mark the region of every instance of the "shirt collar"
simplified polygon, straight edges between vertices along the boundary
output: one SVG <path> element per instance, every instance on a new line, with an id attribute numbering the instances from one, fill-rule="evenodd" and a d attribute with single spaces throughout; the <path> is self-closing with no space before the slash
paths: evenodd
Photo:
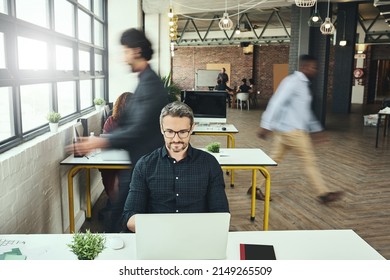
<path id="1" fill-rule="evenodd" d="M 307 82 L 311 82 L 310 81 L 306 76 L 305 74 L 299 71 L 295 71 L 294 74 L 298 76 L 300 80 Z"/>

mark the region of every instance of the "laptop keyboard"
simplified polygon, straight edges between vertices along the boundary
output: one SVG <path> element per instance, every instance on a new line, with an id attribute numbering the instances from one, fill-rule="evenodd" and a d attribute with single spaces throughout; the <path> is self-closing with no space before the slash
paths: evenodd
<path id="1" fill-rule="evenodd" d="M 18 245 L 25 244 L 25 242 L 23 241 L 18 240 L 6 239 L 1 239 L 0 237 L 0 248 L 1 246 Z"/>

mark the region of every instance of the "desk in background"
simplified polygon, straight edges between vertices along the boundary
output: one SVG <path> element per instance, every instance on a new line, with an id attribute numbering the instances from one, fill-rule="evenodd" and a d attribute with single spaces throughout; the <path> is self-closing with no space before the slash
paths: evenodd
<path id="1" fill-rule="evenodd" d="M 193 132 L 194 135 L 217 136 L 226 136 L 227 138 L 227 148 L 234 148 L 235 146 L 235 140 L 234 135 L 238 133 L 239 132 L 236 127 L 232 124 L 215 123 L 209 124 L 205 124 L 199 123 L 201 124 L 196 124 L 196 125 Z"/>
<path id="2" fill-rule="evenodd" d="M 131 168 L 131 164 L 130 160 L 103 160 L 105 151 L 97 152 L 93 156 L 75 157 L 71 155 L 61 162 L 60 165 L 67 165 L 72 166 L 68 172 L 68 193 L 69 215 L 70 231 L 71 233 L 75 231 L 74 210 L 73 183 L 73 178 L 81 169 L 85 169 L 87 174 L 86 183 L 86 217 L 91 219 L 91 200 L 90 177 L 90 169 L 127 169 Z M 117 154 L 127 154 L 127 151 L 121 150 L 115 150 Z M 113 153 L 113 150 L 110 150 L 109 153 Z M 123 157 L 119 155 L 119 159 Z"/>
<path id="3" fill-rule="evenodd" d="M 259 231 L 237 232 L 229 232 L 227 247 L 227 259 L 232 260 L 239 260 L 239 243 L 252 244 L 273 245 L 277 260 L 385 260 L 380 254 L 352 230 L 303 230 L 301 231 Z M 22 254 L 26 256 L 28 260 L 76 260 L 77 258 L 66 245 L 72 242 L 72 234 L 30 234 L 28 235 L 0 235 L 0 238 L 9 239 L 14 239 L 25 241 L 25 244 L 20 247 Z M 106 248 L 98 255 L 97 260 L 132 260 L 136 259 L 136 238 L 135 234 L 125 233 L 119 234 L 105 234 L 107 238 L 112 237 L 119 237 L 124 241 L 125 247 L 119 250 L 114 250 L 110 248 Z"/>
<path id="4" fill-rule="evenodd" d="M 384 117 L 383 132 L 383 137 L 385 137 L 387 133 L 387 127 L 389 124 L 388 119 L 390 115 L 390 113 L 378 113 L 378 119 L 376 127 L 376 142 L 375 146 L 376 148 L 378 147 L 379 135 L 380 126 L 382 118 L 383 117 Z"/>

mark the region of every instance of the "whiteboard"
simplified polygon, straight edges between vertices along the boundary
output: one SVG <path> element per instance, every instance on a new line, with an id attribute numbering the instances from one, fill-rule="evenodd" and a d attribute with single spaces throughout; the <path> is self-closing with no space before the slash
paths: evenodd
<path id="1" fill-rule="evenodd" d="M 195 78 L 197 87 L 213 87 L 217 85 L 217 78 L 220 71 L 221 70 L 214 70 L 198 69 L 195 74 L 196 76 Z"/>

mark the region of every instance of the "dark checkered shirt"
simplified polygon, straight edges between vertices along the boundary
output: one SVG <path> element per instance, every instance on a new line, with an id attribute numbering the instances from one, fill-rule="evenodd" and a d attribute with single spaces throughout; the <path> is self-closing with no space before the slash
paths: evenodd
<path id="1" fill-rule="evenodd" d="M 222 169 L 215 157 L 204 151 L 194 148 L 189 145 L 187 156 L 182 160 L 178 162 L 173 158 L 169 157 L 165 146 L 156 150 L 140 159 L 134 168 L 128 196 L 124 207 L 123 222 L 126 223 L 131 216 L 137 213 L 189 213 L 212 212 L 229 212 L 228 201 L 224 190 L 225 186 Z"/>

